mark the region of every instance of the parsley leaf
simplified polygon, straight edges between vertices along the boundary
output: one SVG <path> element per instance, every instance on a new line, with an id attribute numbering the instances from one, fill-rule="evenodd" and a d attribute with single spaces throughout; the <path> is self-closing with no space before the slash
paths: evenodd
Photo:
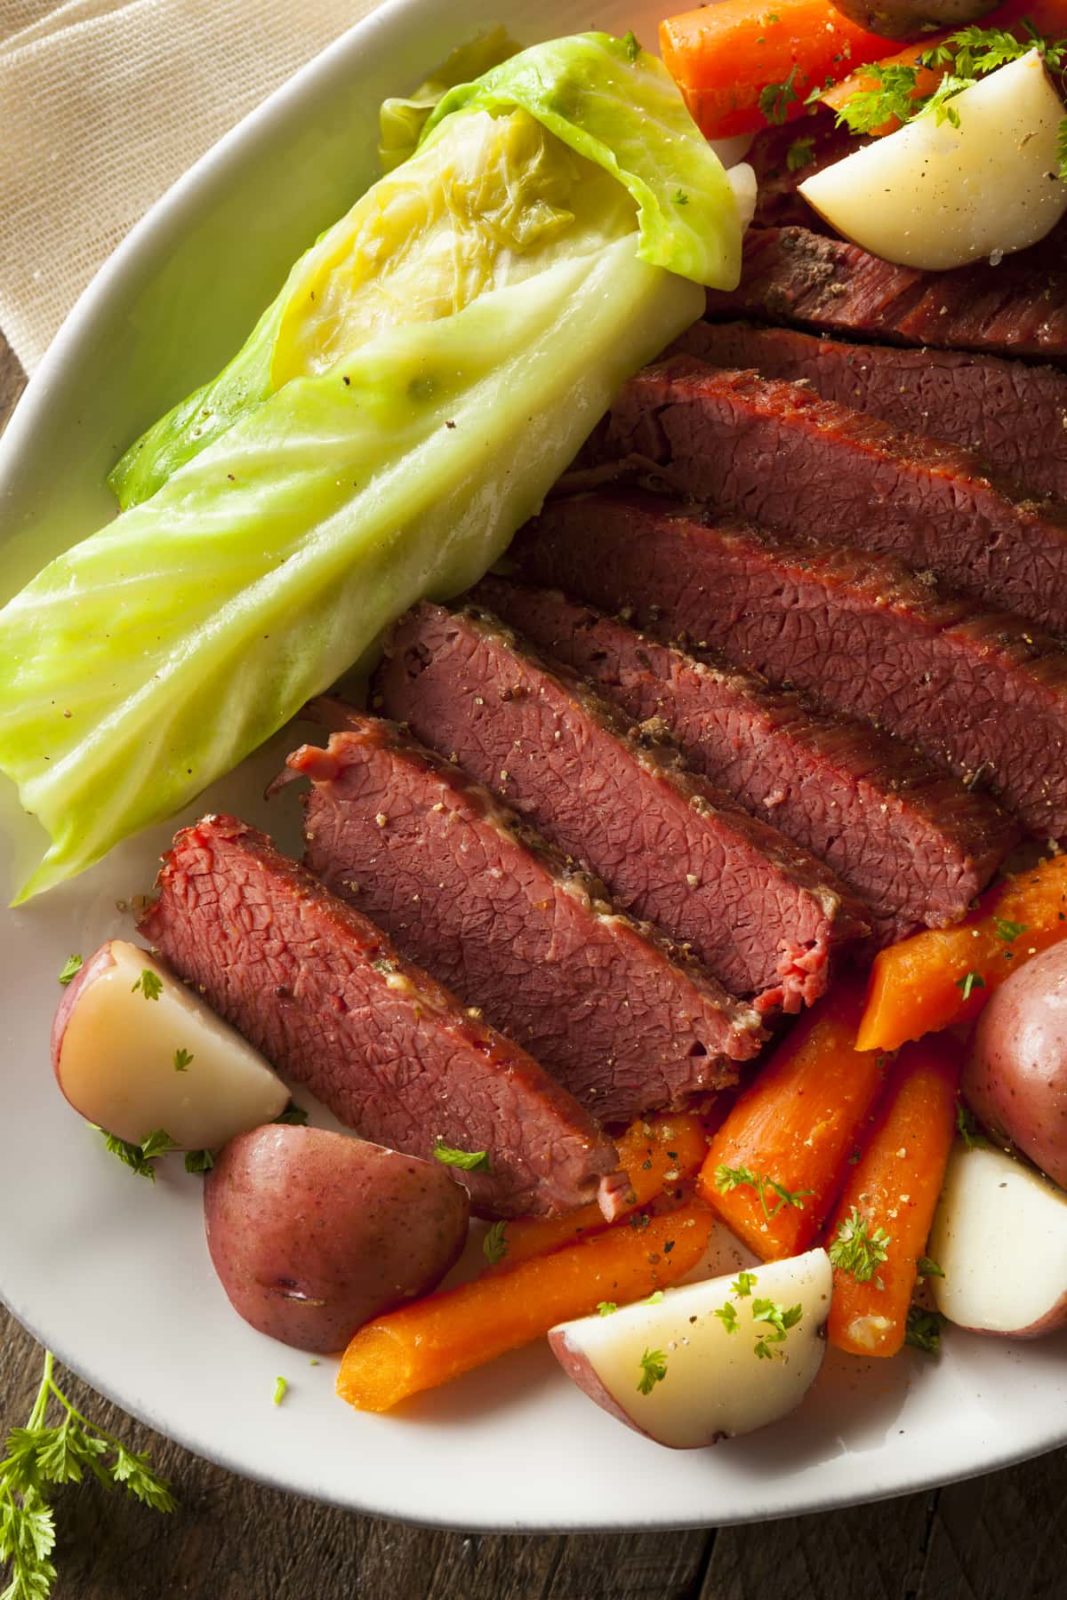
<path id="1" fill-rule="evenodd" d="M 80 1483 L 88 1473 L 105 1485 L 120 1484 L 144 1503 L 166 1513 L 176 1506 L 168 1485 L 153 1472 L 147 1456 L 129 1451 L 115 1436 L 94 1426 L 76 1409 L 54 1380 L 54 1355 L 46 1351 L 42 1381 L 26 1427 L 12 1429 L 7 1441 L 7 1455 L 0 1465 L 0 1562 L 7 1564 L 10 1581 L 3 1593 L 3 1600 L 47 1600 L 58 1573 L 51 1559 L 56 1540 L 54 1516 L 48 1497 L 52 1487 Z M 48 1423 L 49 1412 L 57 1403 L 63 1414 L 58 1426 Z"/>
<path id="2" fill-rule="evenodd" d="M 58 975 L 58 983 L 65 987 L 69 985 L 83 966 L 83 957 L 79 954 L 71 954 Z"/>
<path id="3" fill-rule="evenodd" d="M 306 1110 L 291 1101 L 284 1111 L 273 1121 L 277 1124 L 304 1126 L 308 1124 L 308 1114 Z"/>
<path id="4" fill-rule="evenodd" d="M 731 1168 L 720 1163 L 714 1174 L 715 1187 L 721 1193 L 727 1193 L 739 1187 L 746 1186 L 753 1188 L 757 1195 L 765 1217 L 769 1221 L 787 1206 L 803 1210 L 803 1200 L 813 1194 L 812 1190 L 791 1192 L 778 1181 L 764 1174 L 756 1174 L 746 1167 Z M 778 1202 L 772 1210 L 767 1205 L 767 1191 L 777 1197 Z"/>
<path id="5" fill-rule="evenodd" d="M 918 80 L 917 70 L 913 67 L 888 64 L 872 66 L 864 70 L 864 76 L 872 81 L 875 87 L 858 91 L 841 107 L 836 116 L 836 124 L 846 126 L 855 134 L 867 134 L 893 119 L 903 122 L 909 121 L 915 109 L 914 98 Z"/>
<path id="6" fill-rule="evenodd" d="M 791 173 L 799 172 L 811 164 L 814 158 L 814 137 L 809 135 L 796 138 L 787 149 L 785 158 L 787 170 Z"/>
<path id="7" fill-rule="evenodd" d="M 183 1048 L 179 1048 L 175 1052 L 173 1060 L 173 1067 L 176 1072 L 183 1073 L 187 1071 L 190 1064 L 195 1058 L 193 1054 Z"/>
<path id="8" fill-rule="evenodd" d="M 131 988 L 131 992 L 141 992 L 146 1000 L 158 1001 L 163 990 L 163 983 L 158 974 L 151 969 L 144 968 Z"/>
<path id="9" fill-rule="evenodd" d="M 771 1359 L 775 1354 L 782 1355 L 782 1350 L 770 1348 L 785 1343 L 788 1331 L 802 1319 L 803 1309 L 801 1304 L 794 1305 L 787 1310 L 777 1303 L 768 1299 L 754 1298 L 752 1305 L 753 1322 L 766 1324 L 769 1331 L 756 1340 L 755 1353 L 758 1359 Z"/>
<path id="10" fill-rule="evenodd" d="M 442 1139 L 438 1138 L 433 1151 L 434 1159 L 445 1165 L 453 1166 L 465 1171 L 490 1171 L 488 1151 L 470 1152 L 446 1145 Z"/>
<path id="11" fill-rule="evenodd" d="M 1010 943 L 1028 931 L 1028 925 L 998 917 L 994 917 L 994 927 L 997 938 L 1006 943 Z M 1067 126 L 1067 118 L 1061 127 L 1061 136 Z"/>
<path id="12" fill-rule="evenodd" d="M 275 1381 L 273 1393 L 273 1404 L 278 1407 L 283 1403 L 289 1387 L 288 1380 L 282 1376 L 278 1376 Z"/>
<path id="13" fill-rule="evenodd" d="M 656 1384 L 664 1380 L 667 1374 L 667 1359 L 664 1352 L 657 1350 L 650 1350 L 646 1348 L 640 1360 L 641 1376 L 637 1386 L 638 1392 L 645 1395 L 650 1395 Z"/>
<path id="14" fill-rule="evenodd" d="M 978 1127 L 973 1115 L 963 1102 L 958 1100 L 956 1110 L 956 1127 L 966 1149 L 971 1150 L 979 1141 Z"/>
<path id="15" fill-rule="evenodd" d="M 798 97 L 795 84 L 799 66 L 795 62 L 789 74 L 783 82 L 768 84 L 758 95 L 758 108 L 770 124 L 782 124 L 786 119 L 790 106 Z"/>
<path id="16" fill-rule="evenodd" d="M 714 1311 L 714 1315 L 722 1322 L 727 1333 L 735 1333 L 739 1326 L 736 1308 L 731 1301 L 727 1301 L 719 1308 Z"/>
<path id="17" fill-rule="evenodd" d="M 176 1144 L 164 1130 L 156 1130 L 148 1134 L 139 1145 L 122 1140 L 102 1129 L 97 1129 L 103 1135 L 107 1150 L 114 1155 L 138 1175 L 155 1181 L 155 1163 L 162 1156 L 178 1148 Z"/>
<path id="18" fill-rule="evenodd" d="M 869 1221 L 854 1206 L 848 1215 L 840 1224 L 836 1235 L 828 1250 L 829 1258 L 834 1267 L 849 1274 L 859 1283 L 868 1282 L 875 1276 L 878 1266 L 886 1261 L 891 1237 L 880 1227 L 872 1229 Z"/>
<path id="19" fill-rule="evenodd" d="M 617 1311 L 618 1308 L 617 1303 L 609 1301 L 602 1301 L 597 1304 L 596 1310 L 599 1316 L 604 1317 Z"/>
<path id="20" fill-rule="evenodd" d="M 917 1263 L 917 1272 L 920 1277 L 926 1278 L 935 1277 L 944 1278 L 945 1274 L 939 1264 L 928 1256 L 922 1256 Z"/>
<path id="21" fill-rule="evenodd" d="M 646 1305 L 653 1305 L 661 1303 L 665 1298 L 663 1289 L 657 1289 L 650 1294 L 642 1303 Z"/>
<path id="22" fill-rule="evenodd" d="M 1067 181 L 1067 116 L 1060 123 L 1057 134 L 1057 172 L 1060 180 Z"/>
<path id="23" fill-rule="evenodd" d="M 201 1174 L 210 1171 L 215 1163 L 215 1155 L 213 1151 L 205 1149 L 186 1152 L 184 1159 L 185 1170 L 191 1174 Z"/>
<path id="24" fill-rule="evenodd" d="M 673 197 L 675 204 L 681 207 L 688 205 L 689 201 L 688 193 L 678 188 Z"/>
<path id="25" fill-rule="evenodd" d="M 955 981 L 955 986 L 961 990 L 963 1000 L 968 1001 L 975 989 L 982 989 L 986 987 L 984 979 L 977 971 L 968 971 L 964 976 Z"/>
<path id="26" fill-rule="evenodd" d="M 737 1277 L 731 1284 L 731 1291 L 740 1298 L 748 1297 L 751 1293 L 752 1288 L 756 1285 L 757 1281 L 756 1275 L 747 1271 L 740 1271 Z"/>
<path id="27" fill-rule="evenodd" d="M 627 59 L 632 63 L 636 62 L 641 52 L 641 46 L 633 31 L 629 30 L 623 37 L 622 42 Z"/>
<path id="28" fill-rule="evenodd" d="M 508 1244 L 506 1234 L 506 1222 L 501 1220 L 493 1223 L 484 1236 L 482 1247 L 484 1257 L 490 1265 L 496 1265 L 508 1255 Z"/>
<path id="29" fill-rule="evenodd" d="M 914 1305 L 909 1308 L 906 1325 L 905 1344 L 929 1354 L 936 1355 L 940 1353 L 942 1324 L 944 1319 L 938 1312 L 929 1310 Z"/>

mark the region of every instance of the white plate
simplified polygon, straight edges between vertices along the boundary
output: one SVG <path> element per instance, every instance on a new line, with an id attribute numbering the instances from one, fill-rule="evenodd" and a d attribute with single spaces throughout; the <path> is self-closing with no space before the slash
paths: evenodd
<path id="1" fill-rule="evenodd" d="M 318 1365 L 254 1333 L 231 1312 L 209 1268 L 200 1219 L 200 1181 L 169 1171 L 153 1190 L 117 1164 L 59 1098 L 48 1066 L 48 1027 L 64 957 L 130 925 L 114 903 L 148 887 L 169 828 L 126 847 L 76 884 L 0 919 L 0 1046 L 6 1083 L 0 1138 L 0 1202 L 5 1218 L 0 1290 L 16 1315 L 97 1389 L 193 1450 L 252 1477 L 371 1512 L 436 1524 L 507 1529 L 723 1524 L 855 1502 L 972 1474 L 1060 1445 L 1067 1437 L 1067 1339 L 1024 1347 L 951 1334 L 940 1365 L 910 1356 L 878 1367 L 832 1357 L 807 1403 L 785 1426 L 705 1452 L 671 1454 L 621 1428 L 568 1385 L 542 1347 L 503 1360 L 388 1418 L 356 1415 L 333 1397 L 333 1363 Z M 460 37 L 501 19 L 523 40 L 565 32 L 576 23 L 570 0 L 542 0 L 535 25 L 516 0 L 395 0 L 315 61 L 188 174 L 125 243 L 80 302 L 26 393 L 0 449 L 0 494 L 6 543 L 2 583 L 11 591 L 55 551 L 103 520 L 112 509 L 102 479 L 122 447 L 163 409 L 216 369 L 240 339 L 294 257 L 372 176 L 376 109 L 383 95 L 415 83 Z M 248 775 L 220 786 L 209 798 L 263 820 L 262 777 L 278 768 L 284 735 Z M 580 19 L 655 38 L 649 7 L 606 2 L 585 7 Z M 0 820 L 10 859 L 27 849 L 29 834 L 5 787 Z M 284 1406 L 271 1405 L 277 1374 L 291 1381 Z"/>

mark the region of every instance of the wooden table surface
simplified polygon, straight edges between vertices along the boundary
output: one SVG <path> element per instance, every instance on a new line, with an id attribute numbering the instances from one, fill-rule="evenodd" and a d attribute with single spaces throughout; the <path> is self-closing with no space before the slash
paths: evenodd
<path id="1" fill-rule="evenodd" d="M 323 1507 L 237 1479 L 145 1429 L 71 1379 L 70 1393 L 82 1410 L 140 1450 L 147 1448 L 180 1497 L 179 1510 L 166 1519 L 95 1485 L 63 1490 L 57 1505 L 59 1573 L 52 1600 L 381 1600 L 809 1600 L 1064 1600 L 1067 1595 L 1067 1451 L 952 1487 L 865 1507 L 736 1529 L 596 1535 L 483 1536 L 421 1530 Z M 0 1430 L 25 1421 L 39 1380 L 41 1352 L 26 1333 L 0 1309 Z M 19 367 L 0 336 L 0 428 L 24 382 Z M 521 1515 L 521 1462 L 516 1462 L 515 1509 Z"/>

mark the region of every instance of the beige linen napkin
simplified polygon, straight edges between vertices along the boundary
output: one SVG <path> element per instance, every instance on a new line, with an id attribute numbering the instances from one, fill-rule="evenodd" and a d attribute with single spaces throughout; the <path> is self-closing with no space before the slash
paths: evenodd
<path id="1" fill-rule="evenodd" d="M 26 368 L 32 370 L 79 293 L 136 220 L 197 157 L 303 63 L 378 5 L 377 0 L 69 0 L 0 0 L 0 327 Z"/>

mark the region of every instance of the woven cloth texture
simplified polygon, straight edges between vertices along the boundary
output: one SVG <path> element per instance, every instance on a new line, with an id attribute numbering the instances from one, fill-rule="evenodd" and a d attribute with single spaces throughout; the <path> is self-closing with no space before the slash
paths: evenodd
<path id="1" fill-rule="evenodd" d="M 190 164 L 303 63 L 376 7 L 376 0 L 67 0 L 0 0 L 0 327 L 27 370 L 32 371 L 79 293 L 133 224 Z"/>

